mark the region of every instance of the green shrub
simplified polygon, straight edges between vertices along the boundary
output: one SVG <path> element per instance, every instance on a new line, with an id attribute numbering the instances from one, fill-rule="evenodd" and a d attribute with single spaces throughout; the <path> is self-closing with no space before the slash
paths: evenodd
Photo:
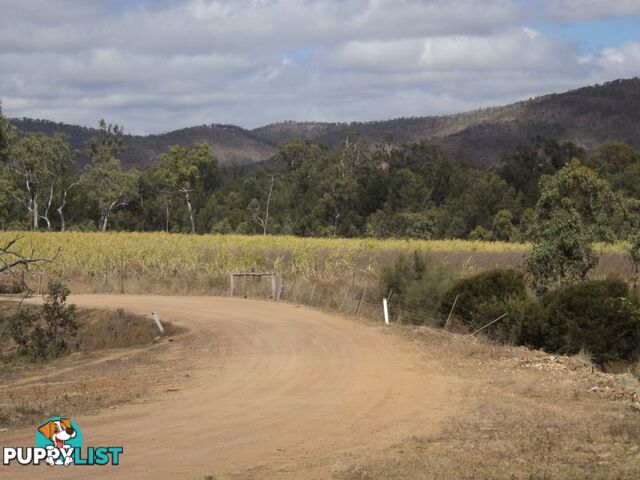
<path id="1" fill-rule="evenodd" d="M 524 319 L 537 315 L 537 309 L 538 305 L 535 299 L 520 295 L 512 295 L 504 297 L 492 297 L 476 304 L 473 320 L 470 322 L 465 322 L 472 331 L 474 331 L 503 315 L 508 314 L 497 322 L 482 330 L 482 334 L 498 342 L 513 344 L 520 344 L 521 332 L 521 325 Z"/>
<path id="2" fill-rule="evenodd" d="M 525 317 L 522 322 L 520 342 L 551 352 L 566 354 L 575 354 L 582 350 L 589 352 L 597 363 L 603 363 L 614 360 L 635 360 L 638 356 L 638 345 L 640 341 L 640 306 L 637 299 L 630 296 L 628 287 L 622 280 L 608 279 L 599 281 L 588 281 L 555 290 L 541 297 L 537 314 Z"/>
<path id="3" fill-rule="evenodd" d="M 38 345 L 33 345 L 32 336 L 33 325 L 37 323 L 39 318 L 36 312 L 28 308 L 21 308 L 10 318 L 8 331 L 11 337 L 15 341 L 19 355 L 27 355 L 33 358 L 38 358 Z"/>
<path id="4" fill-rule="evenodd" d="M 458 297 L 454 312 L 455 316 L 460 319 L 472 330 L 476 330 L 505 313 L 510 315 L 490 328 L 491 336 L 501 340 L 513 338 L 517 333 L 519 312 L 524 312 L 527 308 L 527 297 L 524 274 L 514 269 L 492 269 L 457 281 L 444 295 L 439 310 L 443 323 L 451 310 L 456 297 Z"/>
<path id="5" fill-rule="evenodd" d="M 49 357 L 57 357 L 68 351 L 70 339 L 76 336 L 78 327 L 76 320 L 76 310 L 75 305 L 68 305 L 66 301 L 70 290 L 63 284 L 57 281 L 50 281 L 39 313 L 30 309 L 20 308 L 12 318 L 10 324 L 9 331 L 18 348 L 20 354 L 29 356 L 34 360 L 45 359 Z"/>
<path id="6" fill-rule="evenodd" d="M 378 285 L 378 297 L 385 297 L 393 291 L 389 307 L 392 316 L 405 322 L 416 324 L 424 324 L 435 318 L 443 295 L 452 283 L 451 272 L 444 267 L 430 265 L 427 257 L 415 251 L 411 257 L 399 256 L 393 265 L 383 267 L 380 273 Z"/>

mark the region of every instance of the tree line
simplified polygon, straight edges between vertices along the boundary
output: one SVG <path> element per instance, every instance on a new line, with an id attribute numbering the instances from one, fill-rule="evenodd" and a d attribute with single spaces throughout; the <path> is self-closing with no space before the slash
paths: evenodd
<path id="1" fill-rule="evenodd" d="M 92 230 L 121 230 L 208 233 L 289 234 L 302 236 L 446 238 L 516 241 L 532 239 L 536 216 L 551 214 L 552 206 L 536 208 L 544 198 L 542 185 L 570 165 L 594 181 L 590 188 L 611 190 L 610 204 L 620 206 L 604 213 L 606 228 L 582 203 L 571 215 L 586 215 L 582 220 L 600 225 L 592 234 L 596 240 L 627 239 L 635 230 L 635 214 L 640 208 L 640 151 L 624 144 L 608 142 L 590 153 L 572 143 L 538 137 L 504 154 L 493 169 L 478 168 L 465 158 L 452 158 L 438 147 L 424 143 L 396 145 L 390 136 L 373 145 L 366 145 L 354 134 L 347 137 L 339 149 L 332 150 L 297 139 L 280 144 L 276 159 L 256 166 L 220 166 L 208 144 L 177 145 L 156 156 L 148 167 L 124 171 L 119 158 L 124 150 L 122 127 L 100 121 L 98 131 L 84 146 L 90 163 L 80 171 L 74 168 L 75 153 L 63 134 L 24 133 L 12 127 L 0 112 L 0 227 L 5 229 Z"/>

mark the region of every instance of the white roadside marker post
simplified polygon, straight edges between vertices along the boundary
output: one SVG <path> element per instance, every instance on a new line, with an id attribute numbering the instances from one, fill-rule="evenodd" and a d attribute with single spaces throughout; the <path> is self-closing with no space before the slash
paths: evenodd
<path id="1" fill-rule="evenodd" d="M 383 307 L 385 324 L 388 325 L 389 325 L 389 320 L 388 307 L 387 298 L 383 298 Z"/>
<path id="2" fill-rule="evenodd" d="M 160 319 L 157 313 L 153 312 L 152 311 L 151 316 L 152 318 L 155 322 L 159 330 L 163 335 L 165 332 L 160 320 Z"/>

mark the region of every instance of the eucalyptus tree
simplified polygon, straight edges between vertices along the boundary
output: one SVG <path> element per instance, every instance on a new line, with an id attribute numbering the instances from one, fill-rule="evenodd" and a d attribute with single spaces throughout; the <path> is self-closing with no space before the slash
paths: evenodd
<path id="1" fill-rule="evenodd" d="M 108 227 L 109 218 L 114 210 L 126 204 L 136 195 L 138 171 L 123 172 L 119 157 L 124 150 L 123 133 L 123 128 L 117 125 L 107 124 L 104 120 L 100 120 L 98 134 L 90 139 L 87 143 L 87 148 L 89 159 L 89 163 L 81 178 L 87 189 L 89 199 L 94 202 L 97 207 L 99 217 L 98 226 L 100 231 L 105 232 Z"/>
<path id="2" fill-rule="evenodd" d="M 185 146 L 177 145 L 171 146 L 167 152 L 160 155 L 157 161 L 156 174 L 169 191 L 180 194 L 184 199 L 188 210 L 191 232 L 195 233 L 196 229 L 194 209 L 192 199 L 192 195 L 202 182 L 206 170 L 211 167 L 215 167 L 217 163 L 210 145 L 203 143 L 199 143 L 191 146 Z"/>
<path id="3" fill-rule="evenodd" d="M 569 284 L 585 280 L 590 270 L 596 266 L 599 258 L 593 246 L 594 241 L 610 241 L 614 239 L 612 223 L 621 213 L 624 208 L 620 197 L 613 192 L 609 184 L 593 170 L 584 166 L 577 160 L 574 160 L 550 177 L 542 177 L 540 184 L 540 196 L 536 205 L 534 226 L 532 232 L 533 248 L 527 256 L 527 269 L 537 293 L 543 293 L 555 286 Z"/>
<path id="4" fill-rule="evenodd" d="M 58 133 L 49 136 L 42 133 L 28 133 L 20 136 L 10 147 L 7 162 L 7 167 L 14 177 L 18 190 L 17 200 L 23 203 L 31 215 L 31 225 L 34 230 L 39 228 L 40 220 L 44 220 L 48 228 L 51 228 L 50 212 L 59 186 L 61 176 L 70 169 L 72 161 L 72 154 L 70 146 L 65 135 Z"/>

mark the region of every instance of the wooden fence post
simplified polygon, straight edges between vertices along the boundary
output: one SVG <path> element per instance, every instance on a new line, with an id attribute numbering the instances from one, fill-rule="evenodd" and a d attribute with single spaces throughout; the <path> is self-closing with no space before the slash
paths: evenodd
<path id="1" fill-rule="evenodd" d="M 277 296 L 277 300 L 280 301 L 282 297 L 284 287 L 285 283 L 285 279 L 284 276 L 281 276 L 280 279 L 280 283 Z"/>
<path id="2" fill-rule="evenodd" d="M 358 316 L 362 303 L 366 293 L 367 288 L 366 284 L 365 286 L 359 300 L 355 314 L 355 316 Z"/>
<path id="3" fill-rule="evenodd" d="M 451 317 L 457 302 L 459 295 L 456 295 L 456 296 L 452 305 L 452 307 L 446 321 L 444 326 L 444 330 L 447 331 L 449 327 Z"/>
<path id="4" fill-rule="evenodd" d="M 272 297 L 274 301 L 277 301 L 277 281 L 276 274 L 272 275 L 274 276 L 271 276 L 271 285 Z"/>

